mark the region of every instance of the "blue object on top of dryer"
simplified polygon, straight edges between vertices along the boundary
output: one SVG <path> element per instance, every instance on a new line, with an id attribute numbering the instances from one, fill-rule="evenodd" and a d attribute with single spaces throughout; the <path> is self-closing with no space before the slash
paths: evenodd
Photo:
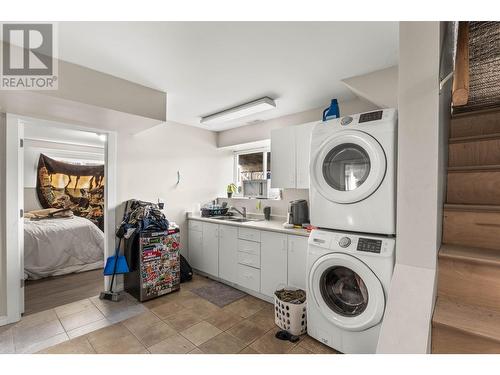
<path id="1" fill-rule="evenodd" d="M 312 225 L 320 228 L 389 235 L 395 234 L 396 224 L 396 170 L 397 114 L 395 109 L 384 109 L 333 120 L 314 126 L 311 137 L 310 172 L 310 220 Z"/>
<path id="2" fill-rule="evenodd" d="M 339 107 L 337 99 L 332 99 L 331 102 L 330 106 L 323 111 L 323 118 L 322 116 L 323 121 L 327 121 L 333 119 L 339 118 L 340 114 Z"/>

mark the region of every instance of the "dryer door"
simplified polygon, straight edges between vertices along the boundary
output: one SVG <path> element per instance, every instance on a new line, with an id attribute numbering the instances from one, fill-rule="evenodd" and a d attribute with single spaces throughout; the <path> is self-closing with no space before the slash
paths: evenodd
<path id="1" fill-rule="evenodd" d="M 337 203 L 346 204 L 358 202 L 370 196 L 380 185 L 386 173 L 386 159 L 384 151 L 378 142 L 370 135 L 361 131 L 351 130 L 339 132 L 325 141 L 320 147 L 311 160 L 311 184 L 327 199 Z"/>
<path id="2" fill-rule="evenodd" d="M 354 331 L 360 331 L 365 330 L 379 323 L 382 319 L 385 307 L 385 295 L 380 281 L 367 265 L 357 258 L 343 253 L 330 253 L 318 259 L 312 267 L 309 276 L 309 290 L 312 295 L 308 295 L 309 303 L 315 303 L 325 319 L 343 329 Z"/>

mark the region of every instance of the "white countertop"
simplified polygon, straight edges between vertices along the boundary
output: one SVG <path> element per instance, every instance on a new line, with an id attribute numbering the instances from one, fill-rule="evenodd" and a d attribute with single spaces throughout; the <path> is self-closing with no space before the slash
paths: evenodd
<path id="1" fill-rule="evenodd" d="M 234 226 L 264 230 L 283 233 L 302 236 L 309 237 L 309 232 L 304 229 L 288 228 L 284 228 L 283 225 L 285 219 L 282 220 L 272 219 L 268 221 L 267 220 L 251 221 L 241 223 L 239 222 L 234 222 L 227 220 L 221 220 L 215 219 L 208 217 L 202 217 L 198 215 L 188 212 L 186 217 L 190 220 L 197 220 L 226 225 L 230 225 Z"/>

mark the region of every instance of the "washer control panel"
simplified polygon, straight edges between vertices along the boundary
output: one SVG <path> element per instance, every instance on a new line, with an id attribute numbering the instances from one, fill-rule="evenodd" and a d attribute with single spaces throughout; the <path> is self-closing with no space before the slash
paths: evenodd
<path id="1" fill-rule="evenodd" d="M 395 238 L 367 234 L 363 235 L 350 232 L 337 232 L 321 229 L 316 229 L 311 232 L 308 240 L 309 248 L 309 253 L 318 254 L 332 252 L 339 252 L 354 255 L 352 256 L 383 257 L 393 256 L 395 249 Z"/>
<path id="2" fill-rule="evenodd" d="M 351 243 L 351 239 L 348 237 L 342 237 L 339 241 L 339 246 L 343 248 L 347 248 Z"/>
<path id="3" fill-rule="evenodd" d="M 360 237 L 358 241 L 357 250 L 357 251 L 361 251 L 380 254 L 382 246 L 382 240 L 380 240 L 365 238 Z"/>

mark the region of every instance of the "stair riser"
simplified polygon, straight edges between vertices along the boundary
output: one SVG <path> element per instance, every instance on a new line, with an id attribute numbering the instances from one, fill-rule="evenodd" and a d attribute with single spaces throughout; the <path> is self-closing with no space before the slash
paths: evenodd
<path id="1" fill-rule="evenodd" d="M 487 339 L 466 333 L 455 329 L 440 325 L 433 324 L 432 333 L 432 353 L 439 354 L 495 354 L 500 353 L 500 343 Z"/>
<path id="2" fill-rule="evenodd" d="M 467 204 L 490 205 L 500 205 L 500 170 L 493 172 L 449 172 L 447 184 L 447 203 L 454 204 Z"/>
<path id="3" fill-rule="evenodd" d="M 484 140 L 480 140 L 468 142 L 449 143 L 449 166 L 452 167 L 473 166 L 490 165 L 500 164 L 500 139 L 488 139 Z"/>
<path id="4" fill-rule="evenodd" d="M 444 210 L 443 233 L 443 243 L 448 244 L 485 248 L 500 249 L 500 212 L 475 212 L 448 210 Z"/>
<path id="5" fill-rule="evenodd" d="M 469 304 L 500 312 L 500 267 L 486 264 L 469 262 L 460 260 L 439 257 L 438 290 L 438 296 L 455 300 L 465 304 Z"/>
<path id="6" fill-rule="evenodd" d="M 461 116 L 451 119 L 450 130 L 450 137 L 460 137 L 500 133 L 500 113 L 496 112 L 491 113 L 477 114 L 471 116 Z"/>

